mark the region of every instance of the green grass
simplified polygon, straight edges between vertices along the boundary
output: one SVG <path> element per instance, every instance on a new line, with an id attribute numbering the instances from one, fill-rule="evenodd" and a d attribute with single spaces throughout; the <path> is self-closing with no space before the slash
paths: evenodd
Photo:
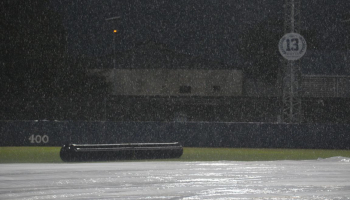
<path id="1" fill-rule="evenodd" d="M 167 161 L 217 161 L 221 160 L 238 161 L 259 161 L 282 160 L 307 160 L 321 158 L 327 158 L 337 156 L 350 157 L 350 150 L 321 150 L 307 149 L 309 150 L 301 149 L 254 149 L 232 148 L 184 148 L 184 152 L 181 158 L 177 159 L 167 159 Z M 0 147 L 0 163 L 58 163 L 62 162 L 59 156 L 60 147 Z"/>
<path id="2" fill-rule="evenodd" d="M 55 163 L 62 162 L 59 155 L 60 147 L 0 147 L 0 163 Z"/>

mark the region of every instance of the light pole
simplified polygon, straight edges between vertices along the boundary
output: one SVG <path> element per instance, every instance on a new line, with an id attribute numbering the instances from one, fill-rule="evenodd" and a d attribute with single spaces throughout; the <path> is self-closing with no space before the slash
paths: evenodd
<path id="1" fill-rule="evenodd" d="M 117 31 L 115 28 L 113 31 L 113 67 L 115 70 L 116 64 L 115 54 L 116 52 L 116 46 L 115 41 L 116 43 L 116 37 Z M 116 17 L 107 18 L 104 20 L 108 21 L 117 20 L 121 18 L 120 16 L 114 16 Z"/>
<path id="2" fill-rule="evenodd" d="M 345 46 L 346 44 L 346 51 L 345 55 L 346 53 L 345 58 L 347 63 L 346 66 L 349 66 L 348 62 L 349 63 L 348 57 L 349 59 L 350 50 L 349 45 L 349 41 L 347 38 L 346 42 Z M 350 18 L 348 19 L 346 19 L 341 21 L 342 23 L 346 23 L 348 26 L 350 23 Z"/>
<path id="3" fill-rule="evenodd" d="M 115 73 L 114 71 L 116 67 L 116 39 L 117 29 L 113 29 L 113 73 Z M 121 18 L 120 16 L 116 16 L 114 17 L 106 18 L 105 21 L 110 21 L 117 20 Z M 106 112 L 106 96 L 104 99 L 104 106 L 105 104 L 104 112 L 105 110 L 104 115 L 105 121 L 107 120 L 106 117 L 107 119 Z"/>

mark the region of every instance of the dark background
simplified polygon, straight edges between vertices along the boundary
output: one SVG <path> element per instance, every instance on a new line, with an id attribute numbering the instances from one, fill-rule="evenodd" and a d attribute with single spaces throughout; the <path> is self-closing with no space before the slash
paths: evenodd
<path id="1" fill-rule="evenodd" d="M 95 60 L 112 57 L 113 51 L 113 29 L 118 29 L 116 40 L 116 51 L 121 52 L 134 48 L 138 43 L 151 40 L 165 45 L 171 50 L 185 54 L 202 57 L 227 64 L 233 68 L 243 68 L 246 77 L 275 83 L 280 60 L 277 45 L 278 41 L 283 35 L 284 1 L 264 0 L 211 1 L 207 0 L 193 1 L 178 0 L 174 1 L 124 1 L 64 0 L 57 1 L 41 0 L 7 0 L 0 3 L 0 13 L 1 41 L 0 58 L 1 71 L 0 80 L 1 119 L 102 119 L 104 114 L 101 110 L 105 109 L 105 100 L 109 87 L 100 76 L 88 74 L 86 68 L 111 68 L 113 63 L 100 63 Z M 350 19 L 350 2 L 342 0 L 329 1 L 323 0 L 301 1 L 301 34 L 307 39 L 308 51 L 303 59 L 313 62 L 313 58 L 326 58 L 321 61 L 334 64 L 346 62 L 342 58 L 330 59 L 326 56 L 333 52 L 348 52 L 349 45 Z M 349 75 L 349 70 L 345 68 L 323 70 L 310 68 L 307 73 Z M 112 22 L 104 19 L 120 15 L 122 19 Z M 95 113 L 94 117 L 88 117 L 90 113 Z M 81 113 L 75 115 L 72 110 Z"/>

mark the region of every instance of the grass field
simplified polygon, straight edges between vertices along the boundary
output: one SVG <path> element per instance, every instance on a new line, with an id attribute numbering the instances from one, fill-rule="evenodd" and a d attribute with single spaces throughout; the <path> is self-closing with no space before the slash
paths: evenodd
<path id="1" fill-rule="evenodd" d="M 179 161 L 217 161 L 221 160 L 238 161 L 259 161 L 282 160 L 307 160 L 321 158 L 327 158 L 337 156 L 350 157 L 350 150 L 337 150 L 293 149 L 254 149 L 232 148 L 184 148 L 184 152 L 180 159 L 168 159 L 166 160 Z M 59 156 L 60 147 L 0 147 L 0 163 L 60 163 L 62 162 Z"/>

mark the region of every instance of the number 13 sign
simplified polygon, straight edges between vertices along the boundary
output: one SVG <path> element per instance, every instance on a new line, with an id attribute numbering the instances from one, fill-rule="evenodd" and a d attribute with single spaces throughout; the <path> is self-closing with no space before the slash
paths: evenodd
<path id="1" fill-rule="evenodd" d="M 306 52 L 307 46 L 305 39 L 300 34 L 296 33 L 287 33 L 280 39 L 279 44 L 279 51 L 284 58 L 288 60 L 297 60 L 303 56 Z"/>

